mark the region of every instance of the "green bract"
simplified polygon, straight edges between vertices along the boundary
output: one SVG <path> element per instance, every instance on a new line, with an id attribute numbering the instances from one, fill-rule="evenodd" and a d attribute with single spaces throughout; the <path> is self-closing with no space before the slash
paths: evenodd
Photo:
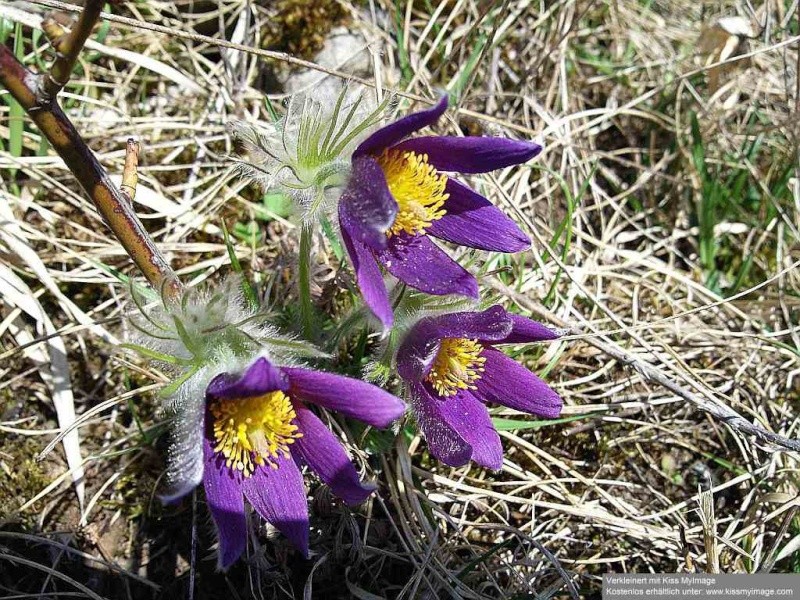
<path id="1" fill-rule="evenodd" d="M 134 341 L 128 347 L 165 366 L 176 379 L 162 391 L 162 396 L 171 397 L 183 385 L 200 371 L 209 368 L 213 371 L 230 366 L 232 362 L 248 361 L 256 354 L 267 354 L 284 364 L 292 362 L 295 357 L 317 357 L 322 355 L 310 345 L 279 335 L 275 327 L 267 323 L 269 315 L 248 303 L 241 291 L 242 287 L 239 277 L 233 276 L 215 288 L 198 287 L 187 289 L 177 301 L 162 300 L 147 304 L 140 292 L 132 292 L 132 298 L 138 310 L 128 321 L 132 330 L 130 338 Z"/>

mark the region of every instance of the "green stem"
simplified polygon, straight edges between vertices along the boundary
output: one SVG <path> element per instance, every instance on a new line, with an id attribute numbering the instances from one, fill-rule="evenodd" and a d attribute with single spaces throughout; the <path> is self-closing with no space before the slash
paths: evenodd
<path id="1" fill-rule="evenodd" d="M 307 224 L 303 224 L 301 228 L 300 238 L 299 259 L 299 289 L 301 321 L 303 334 L 307 340 L 312 340 L 314 336 L 314 308 L 311 296 L 311 257 L 312 235 L 311 227 Z"/>

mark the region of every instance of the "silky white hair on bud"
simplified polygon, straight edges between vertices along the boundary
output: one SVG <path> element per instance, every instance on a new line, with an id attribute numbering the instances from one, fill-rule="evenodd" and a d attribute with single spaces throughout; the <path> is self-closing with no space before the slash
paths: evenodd
<path id="1" fill-rule="evenodd" d="M 284 117 L 272 123 L 234 121 L 230 124 L 231 133 L 244 158 L 236 159 L 236 169 L 241 176 L 254 182 L 266 191 L 280 191 L 293 199 L 296 212 L 304 223 L 312 223 L 324 215 L 332 223 L 336 222 L 336 204 L 350 175 L 352 153 L 382 119 L 391 101 L 391 96 L 378 104 L 368 98 L 365 90 L 358 90 L 350 85 L 344 85 L 332 108 L 328 98 L 316 98 L 312 95 L 295 95 L 289 100 Z"/>
<path id="2" fill-rule="evenodd" d="M 171 417 L 166 474 L 167 493 L 163 498 L 164 502 L 182 496 L 201 481 L 203 470 L 202 444 L 207 386 L 214 377 L 224 372 L 240 373 L 257 358 L 263 357 L 283 365 L 297 364 L 298 357 L 319 357 L 324 355 L 303 342 L 280 335 L 275 327 L 265 321 L 269 315 L 249 303 L 242 291 L 241 278 L 232 276 L 216 286 L 206 285 L 188 289 L 175 301 L 164 297 L 147 302 L 143 294 L 132 287 L 131 298 L 137 310 L 128 316 L 127 347 L 147 357 L 162 369 L 172 380 L 161 392 L 165 412 Z"/>
<path id="3" fill-rule="evenodd" d="M 238 336 L 237 344 L 243 348 L 247 345 L 257 346 L 260 337 L 277 337 L 277 330 L 266 322 L 266 315 L 249 306 L 242 292 L 241 282 L 239 276 L 230 276 L 223 283 L 215 286 L 197 286 L 184 291 L 179 299 L 158 301 L 147 306 L 143 305 L 141 296 L 134 292 L 131 296 L 139 312 L 129 315 L 128 322 L 131 328 L 129 337 L 131 341 L 166 357 L 177 359 L 168 364 L 181 365 L 192 363 L 205 364 L 219 361 L 221 357 L 230 352 L 231 342 Z"/>

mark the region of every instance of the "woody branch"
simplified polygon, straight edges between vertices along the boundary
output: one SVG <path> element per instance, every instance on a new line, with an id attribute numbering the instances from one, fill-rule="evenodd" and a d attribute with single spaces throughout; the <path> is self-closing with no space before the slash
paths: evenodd
<path id="1" fill-rule="evenodd" d="M 19 103 L 66 164 L 134 263 L 153 286 L 164 289 L 169 297 L 181 288 L 177 277 L 134 211 L 130 192 L 124 193 L 111 182 L 107 173 L 57 102 L 57 94 L 66 84 L 82 48 L 100 15 L 103 0 L 88 0 L 73 30 L 66 34 L 53 20 L 46 20 L 43 26 L 58 56 L 48 73 L 36 74 L 23 66 L 6 45 L 0 45 L 0 82 Z"/>

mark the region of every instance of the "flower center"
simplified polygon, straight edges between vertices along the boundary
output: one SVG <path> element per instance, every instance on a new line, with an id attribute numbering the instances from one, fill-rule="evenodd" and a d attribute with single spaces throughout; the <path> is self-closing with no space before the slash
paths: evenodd
<path id="1" fill-rule="evenodd" d="M 423 234 L 432 223 L 444 216 L 446 212 L 442 207 L 450 195 L 444 192 L 448 176 L 438 173 L 434 167 L 428 164 L 428 155 L 388 149 L 377 159 L 385 175 L 390 192 L 398 204 L 399 208 L 394 223 L 386 234 L 389 236 L 403 232 L 413 235 Z"/>
<path id="2" fill-rule="evenodd" d="M 448 397 L 457 394 L 459 390 L 476 389 L 472 382 L 479 380 L 484 369 L 485 357 L 481 356 L 484 347 L 476 340 L 460 338 L 446 338 L 441 341 L 440 346 L 429 372 L 425 378 L 440 396 Z"/>
<path id="3" fill-rule="evenodd" d="M 252 475 L 256 465 L 268 465 L 273 468 L 278 468 L 273 459 L 280 453 L 288 456 L 288 446 L 303 435 L 292 422 L 296 415 L 290 400 L 282 391 L 276 391 L 260 396 L 243 399 L 219 399 L 210 404 L 210 411 L 214 418 L 213 433 L 216 444 L 213 451 L 222 453 L 226 460 L 226 465 L 242 472 L 246 476 Z"/>

